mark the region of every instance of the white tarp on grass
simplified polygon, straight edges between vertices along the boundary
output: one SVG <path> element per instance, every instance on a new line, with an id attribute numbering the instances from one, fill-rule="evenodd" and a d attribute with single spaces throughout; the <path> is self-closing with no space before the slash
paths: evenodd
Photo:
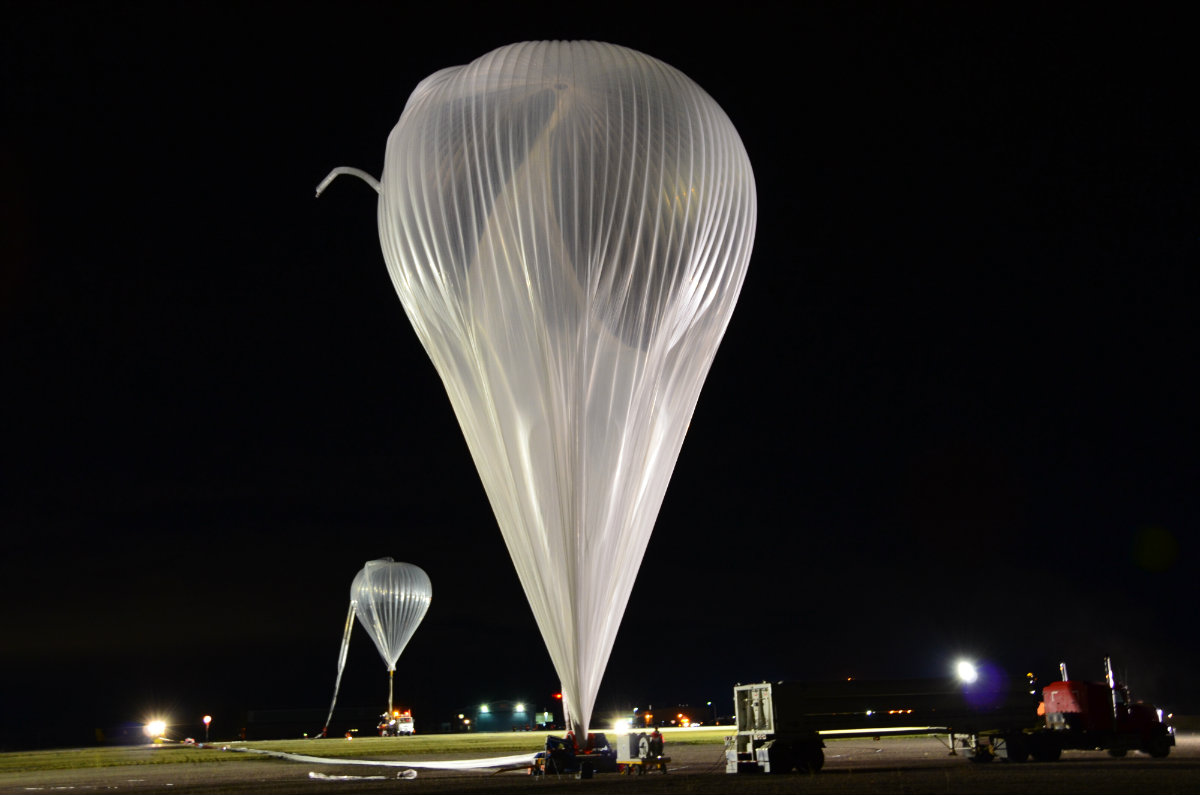
<path id="1" fill-rule="evenodd" d="M 457 760 L 372 760 L 323 757 L 269 750 L 224 746 L 222 750 L 263 755 L 290 761 L 325 764 L 454 770 L 519 768 L 533 766 L 537 752 L 479 759 Z"/>

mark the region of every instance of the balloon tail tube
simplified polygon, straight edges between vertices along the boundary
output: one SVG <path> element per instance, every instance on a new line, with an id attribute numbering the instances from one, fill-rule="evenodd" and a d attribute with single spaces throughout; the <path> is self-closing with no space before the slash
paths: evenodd
<path id="1" fill-rule="evenodd" d="M 351 636 L 357 605 L 352 601 L 347 614 L 342 642 L 339 654 L 337 676 L 335 682 L 335 687 L 331 704 L 328 715 L 321 733 L 321 737 L 326 737 L 336 702 L 348 651 L 348 646 Z"/>
<path id="2" fill-rule="evenodd" d="M 321 182 L 316 189 L 316 196 L 319 197 L 332 181 L 339 176 L 344 174 L 358 177 L 372 187 L 377 193 L 381 193 L 381 184 L 375 177 L 363 170 L 352 167 L 337 167 L 330 172 Z"/>
<path id="3" fill-rule="evenodd" d="M 388 710 L 389 719 L 393 712 L 393 682 L 394 668 L 389 670 Z"/>

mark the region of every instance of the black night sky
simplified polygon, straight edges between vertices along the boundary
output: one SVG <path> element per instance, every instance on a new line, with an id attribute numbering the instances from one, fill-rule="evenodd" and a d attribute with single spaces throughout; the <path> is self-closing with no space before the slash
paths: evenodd
<path id="1" fill-rule="evenodd" d="M 214 736 L 230 735 L 247 709 L 328 707 L 351 579 L 367 559 L 389 556 L 422 566 L 434 582 L 433 606 L 397 666 L 397 698 L 415 706 L 419 726 L 484 699 L 548 700 L 557 680 L 439 379 L 403 314 L 380 255 L 372 190 L 342 179 L 317 201 L 314 186 L 339 164 L 380 172 L 387 135 L 421 78 L 521 39 L 599 39 L 639 49 L 683 70 L 721 103 L 741 133 L 759 181 L 757 241 L 743 293 L 702 395 L 608 666 L 599 707 L 715 701 L 728 711 L 736 682 L 790 678 L 940 676 L 959 654 L 1050 679 L 1063 659 L 1077 678 L 1099 678 L 1109 654 L 1137 696 L 1179 713 L 1200 711 L 1196 606 L 1200 469 L 1197 379 L 1200 246 L 1194 46 L 1178 5 L 827 2 L 733 7 L 715 16 L 698 5 L 490 12 L 448 4 L 422 17 L 407 3 L 351 3 L 30 3 L 0 10 L 0 343 L 4 374 L 0 418 L 0 695 L 5 714 L 0 745 L 90 741 L 92 730 L 166 711 L 185 733 L 211 712 Z M 386 670 L 363 630 L 356 629 L 339 705 L 374 706 L 386 698 Z"/>

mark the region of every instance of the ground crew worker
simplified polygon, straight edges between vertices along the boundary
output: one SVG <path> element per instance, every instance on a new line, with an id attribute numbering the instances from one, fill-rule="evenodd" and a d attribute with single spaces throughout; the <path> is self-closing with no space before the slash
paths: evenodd
<path id="1" fill-rule="evenodd" d="M 649 745 L 649 752 L 652 757 L 662 756 L 664 748 L 663 737 L 656 726 L 650 736 Z"/>

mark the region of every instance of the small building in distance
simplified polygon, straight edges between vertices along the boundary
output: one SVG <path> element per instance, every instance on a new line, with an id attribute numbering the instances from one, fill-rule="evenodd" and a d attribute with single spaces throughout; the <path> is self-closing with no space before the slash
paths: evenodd
<path id="1" fill-rule="evenodd" d="M 560 728 L 560 724 L 554 712 L 536 706 L 531 702 L 514 699 L 501 699 L 486 702 L 459 711 L 452 723 L 453 731 L 490 732 L 521 731 L 537 731 Z"/>

